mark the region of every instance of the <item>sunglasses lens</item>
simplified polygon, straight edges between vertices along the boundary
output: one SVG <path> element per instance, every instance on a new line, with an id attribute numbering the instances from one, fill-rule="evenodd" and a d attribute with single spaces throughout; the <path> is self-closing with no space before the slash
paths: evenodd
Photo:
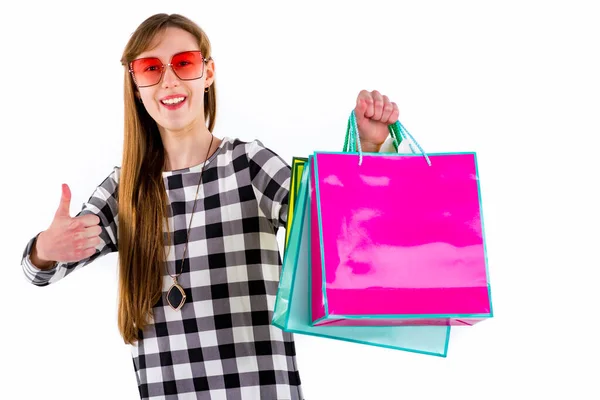
<path id="1" fill-rule="evenodd" d="M 184 80 L 199 79 L 202 75 L 204 65 L 202 55 L 199 51 L 190 51 L 177 54 L 173 57 L 171 62 L 174 71 L 180 79 Z"/>
<path id="2" fill-rule="evenodd" d="M 134 76 L 136 81 L 139 86 L 149 86 L 154 85 L 158 83 L 161 77 L 162 65 L 161 61 L 157 58 L 142 58 L 144 59 L 139 59 L 132 62 L 132 68 Z"/>

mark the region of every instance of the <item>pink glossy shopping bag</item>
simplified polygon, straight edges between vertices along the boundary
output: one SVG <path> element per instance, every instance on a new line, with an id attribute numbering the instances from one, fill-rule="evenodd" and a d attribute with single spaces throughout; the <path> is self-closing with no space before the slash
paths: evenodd
<path id="1" fill-rule="evenodd" d="M 312 201 L 311 218 L 311 304 L 313 325 L 472 325 L 493 316 L 488 272 L 479 177 L 476 153 L 397 154 L 363 153 L 359 152 L 315 152 L 311 165 Z M 404 129 L 398 122 L 395 129 Z"/>

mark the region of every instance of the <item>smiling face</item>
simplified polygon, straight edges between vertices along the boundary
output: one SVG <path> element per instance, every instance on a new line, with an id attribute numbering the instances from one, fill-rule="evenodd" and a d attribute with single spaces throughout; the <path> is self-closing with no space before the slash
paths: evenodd
<path id="1" fill-rule="evenodd" d="M 196 39 L 191 33 L 179 28 L 169 27 L 157 35 L 148 50 L 138 55 L 132 65 L 138 95 L 141 99 L 148 113 L 157 123 L 161 132 L 168 131 L 186 131 L 205 126 L 204 113 L 204 90 L 213 83 L 214 75 L 214 62 L 210 60 L 205 62 Z"/>

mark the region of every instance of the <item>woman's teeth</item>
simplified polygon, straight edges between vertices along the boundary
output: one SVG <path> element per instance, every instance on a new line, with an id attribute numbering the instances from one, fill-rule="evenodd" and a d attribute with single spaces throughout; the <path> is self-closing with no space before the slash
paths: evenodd
<path id="1" fill-rule="evenodd" d="M 164 104 L 172 105 L 177 104 L 185 100 L 185 97 L 180 97 L 176 98 L 172 98 L 165 100 L 160 101 Z"/>

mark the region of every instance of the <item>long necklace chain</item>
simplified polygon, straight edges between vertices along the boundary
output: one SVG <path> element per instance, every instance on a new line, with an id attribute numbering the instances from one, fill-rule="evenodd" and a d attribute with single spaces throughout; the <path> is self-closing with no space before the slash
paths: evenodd
<path id="1" fill-rule="evenodd" d="M 176 279 L 182 274 L 189 242 L 189 236 L 198 198 L 199 189 L 201 184 L 204 170 L 208 161 L 209 154 L 213 144 L 214 136 L 212 135 L 205 160 L 201 170 L 196 192 L 192 213 L 190 217 L 190 220 L 186 235 L 186 241 L 181 261 L 179 274 L 177 271 L 177 259 L 175 256 L 175 271 L 176 275 L 171 275 L 168 270 L 168 264 L 166 263 L 167 272 L 174 281 L 167 294 L 167 303 L 175 310 L 179 310 L 185 302 L 186 296 L 184 291 Z M 171 214 L 174 218 L 174 214 L 172 204 L 169 204 L 171 209 Z M 173 247 L 175 252 L 175 244 L 173 239 Z M 176 289 L 179 293 L 174 292 Z"/>

